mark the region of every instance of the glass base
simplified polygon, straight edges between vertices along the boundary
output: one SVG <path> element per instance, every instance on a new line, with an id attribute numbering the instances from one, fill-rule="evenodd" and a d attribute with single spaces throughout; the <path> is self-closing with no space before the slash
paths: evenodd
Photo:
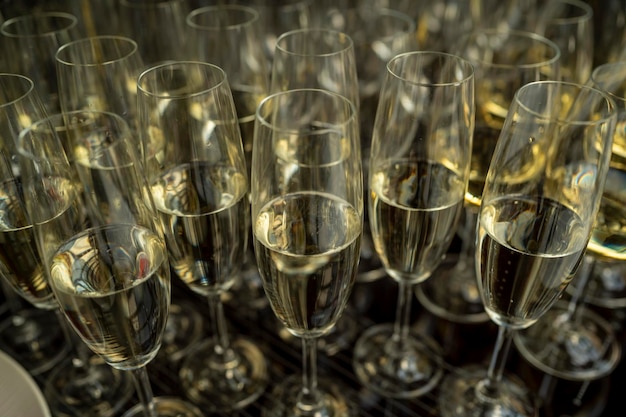
<path id="1" fill-rule="evenodd" d="M 124 408 L 134 393 L 134 385 L 130 374 L 113 368 L 97 357 L 93 357 L 93 361 L 85 367 L 76 367 L 71 359 L 65 361 L 52 371 L 46 380 L 44 390 L 44 394 L 54 417 L 92 416 L 97 417 L 109 417 L 116 416 L 120 410 Z"/>
<path id="2" fill-rule="evenodd" d="M 172 397 L 155 397 L 154 402 L 157 417 L 202 417 L 204 416 L 200 409 L 193 405 L 183 400 Z M 143 417 L 147 414 L 144 413 L 144 408 L 141 404 L 137 404 L 122 415 L 122 417 Z"/>
<path id="3" fill-rule="evenodd" d="M 182 304 L 178 303 L 171 304 L 166 327 L 161 348 L 159 352 L 159 357 L 165 357 L 168 361 L 175 362 L 179 361 L 192 350 L 195 345 L 200 342 L 203 336 L 203 329 L 202 325 L 203 319 L 200 313 L 189 303 Z"/>
<path id="4" fill-rule="evenodd" d="M 0 323 L 0 349 L 8 354 L 18 362 L 33 376 L 39 375 L 50 370 L 61 362 L 67 355 L 70 349 L 56 315 L 44 310 L 34 309 L 23 309 L 18 315 L 9 317 Z"/>
<path id="5" fill-rule="evenodd" d="M 477 285 L 477 281 L 473 265 L 464 265 L 460 263 L 457 254 L 448 257 L 432 275 L 430 279 L 416 286 L 416 295 L 421 305 L 437 317 L 456 323 L 467 324 L 474 324 L 488 322 L 489 318 L 484 308 Z"/>
<path id="6" fill-rule="evenodd" d="M 522 382 L 506 375 L 495 389 L 488 390 L 488 395 L 483 394 L 484 381 L 486 377 L 486 367 L 471 366 L 466 368 L 460 368 L 454 373 L 448 375 L 443 381 L 439 391 L 438 401 L 441 417 L 535 417 L 539 414 L 536 400 Z"/>
<path id="7" fill-rule="evenodd" d="M 564 302 L 558 302 L 536 323 L 527 329 L 517 332 L 514 337 L 514 342 L 518 350 L 526 360 L 541 371 L 558 378 L 575 381 L 594 380 L 606 376 L 612 372 L 619 363 L 621 355 L 621 347 L 610 324 L 600 316 L 583 306 L 578 307 L 578 311 L 571 318 L 567 312 L 568 304 Z"/>
<path id="8" fill-rule="evenodd" d="M 255 401 L 264 391 L 268 382 L 267 367 L 265 359 L 261 351 L 251 342 L 243 338 L 238 338 L 231 342 L 231 349 L 226 354 L 218 355 L 213 340 L 208 340 L 202 343 L 187 356 L 183 362 L 180 374 L 183 389 L 190 400 L 199 405 L 204 409 L 211 412 L 241 409 Z"/>
<path id="9" fill-rule="evenodd" d="M 350 306 L 347 306 L 342 315 L 331 329 L 324 335 L 317 339 L 317 350 L 324 353 L 329 356 L 335 355 L 341 351 L 351 346 L 356 338 L 360 330 L 359 324 Z M 275 321 L 278 328 L 277 333 L 282 340 L 296 348 L 302 347 L 302 339 L 293 335 L 277 318 Z"/>
<path id="10" fill-rule="evenodd" d="M 432 339 L 411 329 L 404 349 L 400 352 L 393 341 L 394 324 L 384 324 L 375 326 L 367 330 L 358 340 L 354 349 L 353 358 L 353 365 L 356 375 L 362 384 L 371 390 L 385 397 L 392 398 L 412 398 L 428 393 L 439 383 L 443 374 L 441 359 L 442 355 L 440 346 Z"/>
<path id="11" fill-rule="evenodd" d="M 270 396 L 272 402 L 264 406 L 262 413 L 262 417 L 351 417 L 357 414 L 350 407 L 341 393 L 341 389 L 337 386 L 324 379 L 320 379 L 318 384 L 320 397 L 319 401 L 316 407 L 306 407 L 299 405 L 298 400 L 300 395 L 302 384 L 302 376 L 293 375 L 288 377 L 280 384 L 275 387 Z"/>

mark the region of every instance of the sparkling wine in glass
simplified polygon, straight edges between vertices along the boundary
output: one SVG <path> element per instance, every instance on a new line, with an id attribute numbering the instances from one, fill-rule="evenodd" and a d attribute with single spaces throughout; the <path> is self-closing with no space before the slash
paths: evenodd
<path id="1" fill-rule="evenodd" d="M 331 331 L 345 308 L 356 276 L 359 257 L 363 209 L 361 154 L 358 139 L 358 119 L 354 104 L 342 96 L 327 91 L 314 89 L 299 89 L 274 94 L 262 101 L 256 115 L 251 187 L 253 235 L 257 263 L 270 304 L 276 316 L 292 335 L 302 340 L 303 376 L 291 376 L 275 386 L 271 395 L 275 401 L 264 409 L 264 416 L 347 416 L 351 412 L 337 385 L 325 380 L 318 385 L 317 364 L 317 339 Z"/>
<path id="2" fill-rule="evenodd" d="M 450 374 L 441 386 L 439 404 L 443 416 L 489 416 L 496 412 L 510 416 L 537 416 L 538 412 L 536 397 L 521 381 L 504 374 L 508 350 L 513 332 L 532 326 L 549 310 L 571 281 L 582 260 L 598 211 L 609 164 L 616 113 L 614 102 L 606 93 L 585 86 L 555 81 L 528 83 L 517 91 L 502 129 L 487 176 L 478 218 L 476 259 L 479 289 L 486 311 L 500 330 L 488 369 L 462 369 Z"/>

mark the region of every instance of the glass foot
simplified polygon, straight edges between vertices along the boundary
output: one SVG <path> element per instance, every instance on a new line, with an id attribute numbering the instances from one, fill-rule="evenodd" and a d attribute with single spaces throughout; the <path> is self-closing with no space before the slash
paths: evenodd
<path id="1" fill-rule="evenodd" d="M 581 305 L 578 310 L 572 318 L 567 312 L 568 304 L 564 302 L 559 302 L 552 307 L 539 321 L 529 328 L 522 331 L 518 331 L 514 337 L 515 344 L 518 350 L 527 361 L 541 371 L 553 376 L 567 380 L 578 381 L 594 380 L 609 375 L 619 363 L 621 355 L 621 347 L 610 324 L 599 315 Z"/>
<path id="2" fill-rule="evenodd" d="M 416 295 L 421 305 L 436 316 L 456 323 L 469 324 L 475 324 L 489 321 L 489 317 L 485 311 L 477 285 L 477 280 L 475 276 L 473 265 L 461 265 L 458 261 L 458 256 L 449 256 L 433 274 L 432 278 L 416 286 Z"/>
<path id="3" fill-rule="evenodd" d="M 180 373 L 183 388 L 188 398 L 196 404 L 209 411 L 226 411 L 244 408 L 258 398 L 265 390 L 268 380 L 266 362 L 262 352 L 251 342 L 243 338 L 239 338 L 231 342 L 231 348 L 222 354 L 218 354 L 212 340 L 205 341 L 195 349 L 185 358 Z"/>
<path id="4" fill-rule="evenodd" d="M 134 385 L 130 374 L 115 369 L 94 356 L 92 361 L 85 367 L 75 366 L 73 360 L 66 360 L 51 372 L 45 383 L 44 393 L 53 415 L 57 417 L 89 416 L 98 417 L 109 417 L 116 416 L 121 409 L 125 406 L 134 393 Z"/>
<path id="5" fill-rule="evenodd" d="M 177 398 L 171 397 L 157 397 L 153 399 L 157 417 L 203 417 L 203 415 L 199 408 L 187 402 Z M 141 404 L 137 404 L 122 415 L 122 417 L 143 417 L 147 414 L 144 413 L 144 408 Z"/>
<path id="6" fill-rule="evenodd" d="M 60 363 L 67 355 L 69 351 L 69 346 L 56 316 L 45 310 L 33 309 L 24 309 L 17 314 L 7 318 L 0 324 L 0 349 L 7 353 L 23 366 L 33 376 L 39 375 L 48 371 Z"/>
<path id="7" fill-rule="evenodd" d="M 328 356 L 332 356 L 351 346 L 356 338 L 361 328 L 355 316 L 356 313 L 348 306 L 342 315 L 332 328 L 325 335 L 318 338 L 317 343 L 317 347 L 318 351 L 323 352 Z M 302 344 L 302 339 L 293 335 L 287 329 L 279 320 L 274 320 L 278 328 L 277 332 L 279 336 L 284 342 L 288 343 L 296 348 L 300 348 Z"/>
<path id="8" fill-rule="evenodd" d="M 343 396 L 340 387 L 324 379 L 319 379 L 319 399 L 317 407 L 304 407 L 298 404 L 298 400 L 300 396 L 302 384 L 302 377 L 298 375 L 291 375 L 280 384 L 275 387 L 270 396 L 271 400 L 263 409 L 262 414 L 263 417 L 351 417 L 355 415 Z"/>
<path id="9" fill-rule="evenodd" d="M 362 384 L 371 390 L 385 397 L 392 398 L 411 398 L 420 396 L 429 392 L 439 383 L 443 374 L 441 359 L 442 355 L 440 347 L 435 341 L 424 335 L 415 333 L 411 328 L 406 344 L 402 349 L 398 349 L 397 342 L 393 341 L 394 326 L 390 323 L 369 328 L 358 340 L 353 353 L 353 365 L 356 375 Z"/>
<path id="10" fill-rule="evenodd" d="M 195 345 L 200 342 L 203 335 L 202 321 L 203 321 L 201 314 L 193 307 L 189 304 L 184 304 L 174 303 L 170 305 L 170 310 L 161 348 L 158 356 L 167 358 L 168 361 L 175 362 L 179 361 L 192 350 Z"/>
<path id="11" fill-rule="evenodd" d="M 527 389 L 522 382 L 506 375 L 496 388 L 482 390 L 486 376 L 486 367 L 471 366 L 466 368 L 462 368 L 444 378 L 439 391 L 438 401 L 441 417 L 534 417 L 538 416 L 538 410 L 536 399 Z M 488 392 L 487 396 L 482 392 Z"/>

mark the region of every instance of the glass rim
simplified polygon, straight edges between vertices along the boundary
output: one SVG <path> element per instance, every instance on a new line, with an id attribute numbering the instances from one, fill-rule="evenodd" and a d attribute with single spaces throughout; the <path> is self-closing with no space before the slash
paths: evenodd
<path id="1" fill-rule="evenodd" d="M 0 26 L 0 32 L 7 37 L 16 38 L 34 38 L 58 33 L 66 30 L 70 30 L 77 26 L 78 22 L 78 18 L 74 15 L 66 12 L 52 11 L 48 11 L 35 14 L 30 14 L 18 16 L 8 19 Z M 34 21 L 43 18 L 58 18 L 67 20 L 69 22 L 66 26 L 56 29 L 37 33 L 27 34 L 23 34 L 7 31 L 7 28 L 12 26 L 17 23 L 25 21 Z"/>
<path id="2" fill-rule="evenodd" d="M 610 91 L 604 89 L 597 80 L 598 74 L 607 72 L 605 73 L 611 74 L 613 68 L 623 68 L 623 71 L 626 71 L 626 66 L 626 61 L 617 61 L 605 63 L 596 67 L 592 72 L 590 77 L 589 82 L 592 88 L 595 88 L 607 94 L 616 101 L 622 102 L 626 102 L 626 97 L 621 97 Z M 626 84 L 626 72 L 624 78 L 623 76 L 622 84 Z"/>
<path id="3" fill-rule="evenodd" d="M 187 0 L 160 0 L 156 1 L 142 0 L 133 1 L 135 0 L 120 0 L 120 5 L 125 6 L 136 9 L 149 9 L 168 8 L 172 3 L 184 4 Z"/>
<path id="4" fill-rule="evenodd" d="M 132 55 L 138 51 L 138 44 L 133 39 L 119 35 L 99 35 L 71 41 L 59 47 L 55 54 L 56 61 L 65 65 L 87 67 L 93 66 L 106 65 L 120 61 Z M 74 62 L 61 57 L 61 55 L 71 48 L 81 44 L 94 44 L 95 42 L 102 43 L 101 41 L 107 41 L 109 40 L 113 40 L 119 43 L 122 42 L 127 44 L 131 47 L 128 52 L 121 55 L 116 58 L 98 62 Z"/>
<path id="5" fill-rule="evenodd" d="M 207 62 L 195 61 L 167 61 L 144 69 L 139 75 L 137 79 L 137 91 L 142 93 L 147 96 L 155 98 L 172 99 L 177 99 L 197 97 L 219 89 L 225 86 L 228 86 L 227 76 L 224 70 L 219 66 Z M 201 90 L 195 92 L 175 95 L 170 94 L 165 92 L 161 93 L 157 93 L 147 90 L 142 84 L 142 80 L 146 79 L 149 76 L 166 68 L 187 67 L 190 66 L 194 66 L 198 68 L 210 68 L 220 75 L 220 80 L 213 85 L 209 85 Z"/>
<path id="6" fill-rule="evenodd" d="M 397 79 L 415 86 L 429 86 L 436 87 L 455 86 L 463 84 L 474 78 L 474 65 L 467 59 L 457 55 L 445 52 L 433 51 L 411 51 L 399 54 L 390 59 L 386 66 L 388 73 Z M 455 61 L 469 71 L 468 73 L 464 73 L 462 79 L 446 82 L 425 82 L 413 81 L 405 77 L 401 76 L 391 69 L 391 65 L 396 62 L 412 56 L 437 56 Z"/>
<path id="7" fill-rule="evenodd" d="M 309 57 L 313 56 L 326 57 L 341 54 L 352 49 L 354 51 L 354 43 L 351 37 L 347 33 L 332 29 L 320 28 L 302 28 L 285 32 L 276 39 L 275 46 L 276 50 L 291 56 L 298 56 Z M 310 33 L 324 33 L 334 35 L 339 39 L 345 38 L 346 41 L 344 46 L 330 52 L 316 54 L 295 52 L 280 46 L 281 42 L 285 39 L 296 35 L 307 34 Z"/>
<path id="8" fill-rule="evenodd" d="M 531 82 L 524 85 L 517 90 L 514 96 L 513 101 L 519 105 L 522 109 L 541 120 L 552 120 L 561 123 L 566 123 L 570 125 L 581 126 L 589 126 L 605 124 L 616 117 L 616 104 L 609 94 L 599 89 L 590 86 L 572 82 L 553 80 L 544 80 Z M 548 85 L 557 86 L 563 86 L 581 91 L 586 90 L 603 98 L 606 104 L 606 109 L 602 112 L 602 116 L 595 120 L 569 120 L 564 119 L 559 116 L 555 116 L 551 117 L 544 115 L 529 107 L 520 99 L 520 95 L 525 91 L 532 88 L 537 88 Z"/>
<path id="9" fill-rule="evenodd" d="M 561 3 L 566 4 L 575 7 L 581 10 L 581 13 L 575 16 L 565 17 L 557 17 L 553 19 L 549 20 L 550 23 L 560 25 L 569 24 L 574 23 L 580 21 L 587 21 L 593 19 L 593 8 L 588 4 L 580 0 L 557 0 Z"/>
<path id="10" fill-rule="evenodd" d="M 303 88 L 297 89 L 276 92 L 267 96 L 262 100 L 260 102 L 255 112 L 255 121 L 257 121 L 264 126 L 278 132 L 293 132 L 295 129 L 280 128 L 266 118 L 268 117 L 261 114 L 262 110 L 272 102 L 283 96 L 305 93 L 331 97 L 340 102 L 346 103 L 350 111 L 350 115 L 343 121 L 331 124 L 334 126 L 343 127 L 357 122 L 358 113 L 355 104 L 345 96 L 331 91 L 317 88 Z"/>
<path id="11" fill-rule="evenodd" d="M 554 56 L 550 57 L 538 62 L 519 64 L 492 63 L 481 60 L 474 60 L 467 58 L 463 55 L 461 56 L 469 61 L 473 64 L 480 63 L 492 68 L 507 69 L 519 68 L 524 69 L 533 69 L 548 65 L 558 64 L 561 58 L 561 51 L 557 44 L 549 39 L 539 34 L 527 31 L 495 28 L 483 28 L 470 31 L 461 35 L 461 38 L 467 38 L 479 34 L 484 34 L 489 36 L 507 34 L 520 38 L 526 39 L 546 46 L 554 52 Z"/>
<path id="12" fill-rule="evenodd" d="M 0 102 L 0 109 L 14 104 L 18 102 L 30 94 L 34 91 L 34 82 L 28 77 L 20 74 L 8 73 L 0 73 L 0 80 L 5 79 L 11 78 L 20 80 L 24 82 L 24 86 L 26 86 L 22 94 L 19 95 L 4 102 Z"/>
<path id="13" fill-rule="evenodd" d="M 401 35 L 405 35 L 411 33 L 417 29 L 417 25 L 414 19 L 408 14 L 402 11 L 385 7 L 376 7 L 374 8 L 362 5 L 349 8 L 344 11 L 347 13 L 355 12 L 357 13 L 362 10 L 369 12 L 374 19 L 382 17 L 391 17 L 406 24 L 406 30 L 399 31 L 379 38 L 383 40 L 387 40 L 395 38 Z"/>
<path id="14" fill-rule="evenodd" d="M 223 4 L 219 5 L 214 5 L 206 6 L 195 9 L 188 13 L 185 19 L 186 24 L 192 28 L 197 30 L 210 31 L 218 31 L 232 29 L 249 26 L 259 21 L 259 12 L 253 8 L 248 6 L 237 4 Z M 199 24 L 193 21 L 194 18 L 202 14 L 217 10 L 222 11 L 235 11 L 244 12 L 246 17 L 249 16 L 249 19 L 224 26 L 212 26 Z"/>

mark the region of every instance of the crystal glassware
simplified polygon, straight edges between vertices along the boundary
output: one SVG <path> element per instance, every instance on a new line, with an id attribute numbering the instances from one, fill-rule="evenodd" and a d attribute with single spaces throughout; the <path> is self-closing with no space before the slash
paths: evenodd
<path id="1" fill-rule="evenodd" d="M 414 286 L 427 280 L 441 263 L 451 243 L 461 211 L 469 174 L 474 117 L 474 72 L 469 62 L 455 55 L 433 52 L 412 52 L 398 55 L 389 62 L 376 116 L 369 168 L 369 205 L 370 227 L 376 250 L 387 272 L 399 284 L 395 323 L 376 325 L 366 330 L 359 338 L 354 349 L 353 364 L 357 377 L 368 388 L 386 397 L 410 398 L 425 394 L 436 386 L 442 375 L 441 350 L 434 340 L 412 329 L 410 322 Z"/>
<path id="2" fill-rule="evenodd" d="M 271 307 L 279 320 L 291 333 L 302 340 L 302 378 L 300 384 L 296 376 L 288 377 L 275 387 L 271 395 L 274 401 L 264 409 L 264 416 L 348 416 L 351 412 L 337 385 L 326 381 L 318 386 L 317 363 L 317 340 L 332 329 L 343 312 L 356 277 L 362 228 L 363 200 L 361 157 L 358 136 L 358 117 L 354 104 L 344 97 L 328 91 L 313 89 L 298 89 L 276 93 L 263 100 L 257 112 L 253 153 L 251 191 L 253 236 L 257 263 Z"/>
<path id="3" fill-rule="evenodd" d="M 231 339 L 224 313 L 222 294 L 229 291 L 240 274 L 247 246 L 249 217 L 248 177 L 236 110 L 225 72 L 219 67 L 209 63 L 185 61 L 162 64 L 147 69 L 138 78 L 140 123 L 144 143 L 160 143 L 162 148 L 152 147 L 156 152 L 153 158 L 157 168 L 151 169 L 150 186 L 160 216 L 165 226 L 165 235 L 171 265 L 176 274 L 190 289 L 208 300 L 213 328 L 212 337 L 203 341 L 185 357 L 179 373 L 183 389 L 191 400 L 212 412 L 244 408 L 261 395 L 267 383 L 266 363 L 262 352 L 255 343 L 240 335 Z"/>
<path id="4" fill-rule="evenodd" d="M 605 93 L 582 85 L 553 81 L 541 81 L 527 84 L 517 91 L 508 112 L 488 171 L 479 214 L 476 256 L 479 289 L 486 311 L 499 330 L 494 350 L 488 368 L 462 368 L 450 374 L 442 384 L 439 396 L 441 416 L 490 416 L 494 413 L 510 416 L 538 416 L 537 398 L 522 382 L 504 374 L 511 338 L 515 331 L 532 326 L 552 307 L 572 279 L 582 260 L 599 207 L 610 159 L 616 112 L 613 100 Z"/>
<path id="5" fill-rule="evenodd" d="M 517 348 L 528 361 L 543 372 L 558 378 L 581 381 L 597 380 L 610 374 L 618 365 L 621 357 L 621 345 L 609 321 L 585 306 L 585 295 L 591 280 L 597 275 L 594 271 L 596 263 L 605 261 L 624 262 L 626 258 L 626 236 L 622 227 L 626 219 L 624 208 L 623 183 L 626 176 L 626 75 L 626 62 L 616 62 L 601 65 L 594 70 L 587 85 L 608 93 L 616 104 L 617 118 L 617 127 L 613 136 L 612 157 L 599 209 L 583 263 L 572 285 L 574 289 L 568 302 L 557 303 L 534 325 L 516 334 L 514 340 Z"/>

